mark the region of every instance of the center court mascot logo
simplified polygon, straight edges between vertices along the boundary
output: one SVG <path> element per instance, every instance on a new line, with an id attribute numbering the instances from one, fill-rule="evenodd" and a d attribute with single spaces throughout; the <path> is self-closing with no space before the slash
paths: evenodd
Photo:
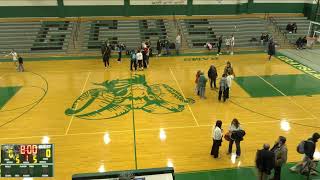
<path id="1" fill-rule="evenodd" d="M 187 104 L 193 104 L 195 101 L 189 98 L 185 99 L 180 93 L 168 85 L 164 84 L 160 84 L 148 85 L 144 75 L 135 75 L 129 79 L 120 79 L 108 81 L 101 83 L 94 83 L 101 88 L 91 89 L 85 92 L 73 103 L 72 107 L 67 109 L 65 112 L 66 115 L 77 117 L 81 119 L 94 120 L 98 120 L 115 118 L 126 114 L 132 110 L 140 110 L 154 114 L 165 114 L 182 112 Z"/>

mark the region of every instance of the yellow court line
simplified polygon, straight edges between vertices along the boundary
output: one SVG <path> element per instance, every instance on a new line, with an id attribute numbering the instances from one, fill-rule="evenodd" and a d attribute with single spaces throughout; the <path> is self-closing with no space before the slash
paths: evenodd
<path id="1" fill-rule="evenodd" d="M 81 94 L 79 95 L 82 95 L 85 89 L 87 83 L 91 73 L 90 71 L 87 76 L 86 80 L 81 91 Z M 65 135 L 67 135 L 71 126 L 72 122 L 74 118 L 74 116 L 73 114 L 70 120 L 69 124 L 66 131 Z M 75 109 L 77 109 L 78 105 L 77 103 Z"/>
<path id="2" fill-rule="evenodd" d="M 186 99 L 186 98 L 177 80 L 171 68 L 169 66 L 169 68 L 171 75 L 175 81 L 179 89 L 182 94 L 183 98 Z M 195 116 L 194 115 L 194 114 L 189 104 L 187 104 L 188 107 L 190 111 L 197 126 L 199 127 L 199 124 Z"/>
<path id="3" fill-rule="evenodd" d="M 88 135 L 105 134 L 106 132 L 111 133 L 117 133 L 132 132 L 132 130 L 124 130 L 120 131 L 108 131 L 98 132 L 72 133 L 56 135 L 48 135 L 30 136 L 15 137 L 9 138 L 0 138 L 0 140 L 6 140 L 23 139 L 38 138 L 42 138 L 43 136 L 56 137 L 74 136 L 83 135 Z M 210 127 L 214 125 L 212 123 L 211 125 L 207 125 L 191 126 L 181 126 L 177 127 L 159 128 L 140 129 L 135 130 L 138 132 L 151 131 L 158 131 L 161 129 L 165 130 L 178 129 L 196 128 L 203 127 Z M 244 125 L 249 124 L 266 123 L 270 123 L 279 122 L 282 120 L 278 119 L 280 120 L 264 121 L 254 121 L 245 123 L 241 123 Z M 300 118 L 295 119 L 289 119 L 289 123 L 291 121 L 303 121 L 313 119 L 317 119 L 315 118 Z"/>

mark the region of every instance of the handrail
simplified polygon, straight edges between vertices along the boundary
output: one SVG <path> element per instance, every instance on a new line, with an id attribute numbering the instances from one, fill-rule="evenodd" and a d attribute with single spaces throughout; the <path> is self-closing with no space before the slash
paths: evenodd
<path id="1" fill-rule="evenodd" d="M 273 27 L 274 25 L 276 31 L 278 34 L 278 35 L 282 34 L 280 35 L 284 36 L 284 42 L 282 43 L 286 43 L 286 41 L 289 42 L 287 35 L 284 31 L 283 33 L 275 18 L 270 16 L 268 18 L 269 23 L 273 24 Z"/>
<path id="2" fill-rule="evenodd" d="M 78 41 L 79 31 L 80 30 L 81 18 L 79 17 L 78 16 L 77 20 L 74 25 L 75 30 L 72 38 L 74 49 L 76 46 L 76 41 Z"/>

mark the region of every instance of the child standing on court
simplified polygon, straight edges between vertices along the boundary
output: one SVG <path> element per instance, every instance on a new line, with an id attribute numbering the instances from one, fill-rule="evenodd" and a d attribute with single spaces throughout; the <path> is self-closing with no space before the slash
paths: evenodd
<path id="1" fill-rule="evenodd" d="M 23 62 L 23 58 L 20 56 L 18 56 L 18 63 L 19 61 L 18 70 L 20 72 L 24 72 Z"/>

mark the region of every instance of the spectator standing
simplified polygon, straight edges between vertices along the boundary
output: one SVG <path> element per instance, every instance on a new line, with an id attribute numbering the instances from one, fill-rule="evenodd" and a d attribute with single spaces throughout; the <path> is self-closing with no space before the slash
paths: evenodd
<path id="1" fill-rule="evenodd" d="M 303 161 L 290 168 L 290 171 L 294 172 L 309 173 L 309 171 L 311 175 L 318 175 L 317 172 L 313 170 L 314 169 L 316 169 L 316 164 L 317 163 L 313 162 L 315 150 L 316 150 L 316 144 L 320 138 L 320 134 L 318 133 L 314 133 L 311 138 L 303 142 L 303 152 L 298 152 L 300 153 L 304 153 Z M 299 151 L 299 148 L 300 144 L 299 144 L 298 149 Z M 312 169 L 310 169 L 311 167 Z"/>
<path id="2" fill-rule="evenodd" d="M 136 53 L 133 49 L 130 54 L 130 70 L 133 71 L 133 66 L 136 72 L 137 69 L 137 62 Z"/>
<path id="3" fill-rule="evenodd" d="M 222 122 L 221 120 L 217 120 L 215 126 L 213 126 L 212 131 L 213 144 L 211 149 L 211 153 L 209 153 L 215 157 L 213 158 L 218 158 L 219 154 L 219 149 L 222 143 L 223 132 L 222 127 Z"/>
<path id="4" fill-rule="evenodd" d="M 230 41 L 231 53 L 229 54 L 233 55 L 234 53 L 235 39 L 234 35 L 232 33 L 231 39 L 230 37 Z"/>
<path id="5" fill-rule="evenodd" d="M 206 87 L 207 79 L 204 74 L 205 73 L 201 72 L 200 75 L 198 83 L 199 91 L 200 98 L 206 99 L 205 95 L 205 91 Z"/>
<path id="6" fill-rule="evenodd" d="M 199 85 L 198 87 L 199 80 L 201 73 L 201 72 L 199 69 L 196 74 L 195 85 L 196 83 L 196 88 L 195 88 L 197 96 L 198 95 L 200 95 L 199 90 Z"/>
<path id="7" fill-rule="evenodd" d="M 225 103 L 226 100 L 226 96 L 225 92 L 226 94 L 227 83 L 226 74 L 223 74 L 221 79 L 220 81 L 219 94 L 218 99 L 220 102 L 223 95 L 223 99 Z"/>
<path id="8" fill-rule="evenodd" d="M 226 99 L 230 98 L 229 97 L 231 87 L 232 83 L 232 81 L 234 78 L 233 74 L 229 73 L 228 73 L 226 78 L 227 80 L 226 96 Z"/>
<path id="9" fill-rule="evenodd" d="M 139 70 L 143 70 L 143 55 L 140 49 L 139 49 L 136 55 L 136 58 L 138 62 L 139 68 Z"/>
<path id="10" fill-rule="evenodd" d="M 225 40 L 226 48 L 228 54 L 230 51 L 230 46 L 231 40 L 228 36 Z"/>
<path id="11" fill-rule="evenodd" d="M 117 45 L 118 56 L 118 60 L 116 61 L 121 62 L 122 58 L 122 47 L 120 43 L 119 45 Z"/>
<path id="12" fill-rule="evenodd" d="M 103 60 L 105 68 L 109 67 L 110 65 L 109 66 L 109 61 L 111 54 L 111 48 L 108 43 L 107 45 L 106 43 L 104 50 L 103 56 Z"/>
<path id="13" fill-rule="evenodd" d="M 263 147 L 263 149 L 257 151 L 256 155 L 256 159 L 255 161 L 256 163 L 256 167 L 258 171 L 258 180 L 269 180 L 269 177 L 273 168 L 274 168 L 275 162 L 275 160 L 274 153 L 269 150 L 270 149 L 270 145 L 268 144 L 264 144 Z"/>
<path id="14" fill-rule="evenodd" d="M 233 153 L 232 152 L 232 148 L 234 143 L 236 144 L 236 157 L 240 157 L 241 153 L 241 150 L 240 143 L 243 139 L 243 137 L 241 133 L 244 133 L 241 131 L 243 131 L 238 120 L 235 118 L 234 118 L 231 123 L 231 124 L 229 128 L 229 134 L 231 138 L 229 142 L 228 153 L 229 154 Z"/>
<path id="15" fill-rule="evenodd" d="M 276 51 L 275 46 L 275 44 L 273 40 L 271 39 L 269 42 L 268 47 L 268 51 L 269 59 L 268 57 L 269 61 L 270 61 L 272 57 L 273 56 L 274 56 L 276 52 L 274 51 Z"/>
<path id="16" fill-rule="evenodd" d="M 162 45 L 160 38 L 157 42 L 157 51 L 159 57 L 161 55 Z"/>
<path id="17" fill-rule="evenodd" d="M 261 46 L 264 46 L 265 38 L 265 36 L 266 38 L 265 33 L 262 33 L 260 37 L 260 42 Z"/>
<path id="18" fill-rule="evenodd" d="M 176 54 L 179 55 L 181 46 L 182 40 L 180 32 L 179 32 L 176 37 L 176 45 L 175 43 L 176 50 Z"/>
<path id="19" fill-rule="evenodd" d="M 282 166 L 286 164 L 287 160 L 287 153 L 288 151 L 286 145 L 286 138 L 282 136 L 280 136 L 271 150 L 275 155 L 275 160 L 274 177 L 273 176 L 272 180 L 280 180 L 281 178 L 281 170 Z"/>
<path id="20" fill-rule="evenodd" d="M 213 88 L 212 84 L 214 84 L 214 88 L 217 88 L 216 84 L 216 80 L 218 76 L 216 68 L 214 65 L 211 65 L 208 71 L 208 76 L 210 80 L 210 86 L 212 90 Z"/>

